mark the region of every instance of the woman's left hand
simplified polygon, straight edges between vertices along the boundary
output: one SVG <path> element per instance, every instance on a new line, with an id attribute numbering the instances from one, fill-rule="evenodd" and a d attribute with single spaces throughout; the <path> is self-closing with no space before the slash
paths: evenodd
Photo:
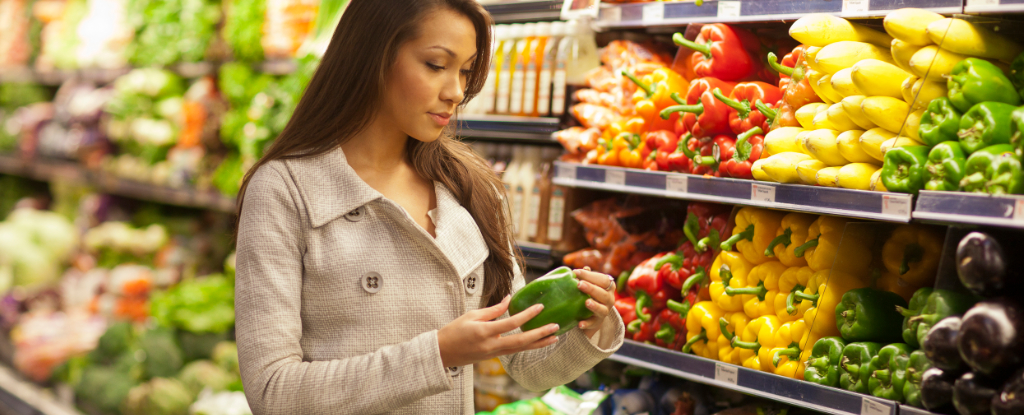
<path id="1" fill-rule="evenodd" d="M 588 338 L 592 338 L 599 330 L 612 311 L 615 303 L 614 293 L 615 287 L 614 280 L 608 275 L 592 271 L 588 268 L 574 270 L 579 282 L 578 286 L 581 291 L 592 298 L 586 301 L 586 307 L 594 313 L 593 317 L 580 322 L 578 326 Z"/>

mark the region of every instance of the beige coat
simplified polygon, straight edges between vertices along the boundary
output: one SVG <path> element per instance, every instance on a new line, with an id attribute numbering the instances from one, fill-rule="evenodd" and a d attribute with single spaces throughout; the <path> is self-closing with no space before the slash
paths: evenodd
<path id="1" fill-rule="evenodd" d="M 237 246 L 236 327 L 241 373 L 248 401 L 255 414 L 473 414 L 473 366 L 443 368 L 437 338 L 437 330 L 467 311 L 482 307 L 483 265 L 489 252 L 473 219 L 444 186 L 435 182 L 437 209 L 429 212 L 437 230 L 435 240 L 398 205 L 364 183 L 347 163 L 341 148 L 320 156 L 268 163 L 254 174 L 244 199 Z M 566 333 L 557 343 L 546 348 L 502 357 L 502 363 L 511 376 L 527 388 L 539 390 L 570 382 L 621 346 L 625 327 L 615 312 L 593 339 L 587 339 L 578 328 Z M 512 289 L 523 288 L 524 280 L 517 267 Z"/>

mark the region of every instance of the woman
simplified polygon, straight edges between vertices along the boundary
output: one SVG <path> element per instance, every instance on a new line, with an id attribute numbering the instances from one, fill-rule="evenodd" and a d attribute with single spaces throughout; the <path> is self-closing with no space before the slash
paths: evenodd
<path id="1" fill-rule="evenodd" d="M 353 0 L 346 10 L 321 63 L 286 129 L 247 175 L 242 186 L 237 239 L 236 332 L 244 388 L 254 414 L 442 414 L 473 413 L 472 363 L 498 356 L 511 376 L 529 389 L 540 390 L 567 383 L 615 351 L 621 343 L 625 329 L 613 306 L 612 281 L 608 275 L 579 270 L 580 289 L 591 296 L 588 306 L 596 315 L 558 338 L 554 324 L 523 333 L 517 328 L 541 311 L 537 306 L 512 317 L 507 316 L 508 295 L 525 285 L 513 248 L 514 241 L 500 196 L 501 182 L 469 147 L 452 138 L 449 127 L 455 111 L 482 88 L 490 59 L 489 17 L 474 0 Z"/>

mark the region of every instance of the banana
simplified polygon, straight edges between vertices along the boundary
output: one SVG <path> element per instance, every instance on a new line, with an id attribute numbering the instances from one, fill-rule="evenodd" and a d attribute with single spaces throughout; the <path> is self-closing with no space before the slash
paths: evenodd
<path id="1" fill-rule="evenodd" d="M 912 88 L 915 82 L 921 78 L 913 75 L 904 80 L 901 86 L 901 93 L 902 97 L 905 102 L 913 104 L 914 98 Z"/>
<path id="2" fill-rule="evenodd" d="M 822 99 L 822 101 L 829 105 L 833 103 L 828 97 L 823 94 L 819 87 L 819 82 L 827 73 L 811 69 L 809 69 L 805 72 L 809 84 L 817 96 Z"/>
<path id="3" fill-rule="evenodd" d="M 769 157 L 762 158 L 754 162 L 751 167 L 751 172 L 754 179 L 760 181 L 772 181 L 772 179 L 765 173 L 763 169 L 763 165 L 767 162 L 768 158 Z"/>
<path id="4" fill-rule="evenodd" d="M 872 122 L 880 127 L 893 132 L 899 131 L 909 112 L 909 105 L 900 99 L 884 96 L 874 96 L 865 98 L 862 102 L 861 108 L 865 116 Z"/>
<path id="5" fill-rule="evenodd" d="M 885 160 L 884 159 L 881 149 L 882 144 L 886 141 L 897 136 L 897 135 L 882 128 L 874 128 L 866 131 L 859 138 L 861 149 L 870 156 L 880 162 Z"/>
<path id="6" fill-rule="evenodd" d="M 824 96 L 828 98 L 829 101 L 836 102 L 840 101 L 844 96 L 834 90 L 831 83 L 832 74 L 826 74 L 818 80 L 818 88 Z"/>
<path id="7" fill-rule="evenodd" d="M 763 171 L 769 176 L 771 180 L 781 183 L 799 183 L 799 178 L 796 170 L 796 166 L 799 162 L 812 159 L 811 156 L 802 153 L 790 152 L 784 152 L 769 157 L 762 167 Z"/>
<path id="8" fill-rule="evenodd" d="M 919 136 L 918 131 L 921 119 L 925 111 L 924 108 L 910 113 L 909 112 L 900 134 L 909 138 L 919 143 L 923 144 L 923 142 Z"/>
<path id="9" fill-rule="evenodd" d="M 840 168 L 838 173 L 837 184 L 840 187 L 849 189 L 866 190 L 870 189 L 872 175 L 877 171 L 880 171 L 880 167 L 874 164 L 866 163 L 850 163 Z"/>
<path id="10" fill-rule="evenodd" d="M 822 129 L 834 129 L 834 127 L 828 119 L 827 109 L 826 111 L 822 111 L 817 114 L 812 122 L 811 130 Z"/>
<path id="11" fill-rule="evenodd" d="M 893 148 L 909 146 L 921 145 L 921 143 L 915 141 L 907 137 L 902 136 L 898 136 L 884 141 L 880 147 L 880 150 L 883 155 L 889 150 Z"/>
<path id="12" fill-rule="evenodd" d="M 872 175 L 870 180 L 871 182 L 869 190 L 873 191 L 888 192 L 881 180 L 881 168 L 874 173 Z"/>
<path id="13" fill-rule="evenodd" d="M 899 39 L 894 39 L 891 44 L 890 49 L 894 62 L 900 67 L 906 71 L 913 72 L 909 63 L 913 55 L 925 46 L 912 45 Z"/>
<path id="14" fill-rule="evenodd" d="M 872 163 L 871 162 L 877 163 L 878 161 L 863 150 L 860 145 L 860 137 L 864 134 L 865 130 L 852 130 L 841 133 L 837 138 L 837 146 L 841 155 L 848 160 L 855 163 L 860 162 Z"/>
<path id="15" fill-rule="evenodd" d="M 925 109 L 933 99 L 947 96 L 948 91 L 946 82 L 939 82 L 920 79 L 914 77 L 907 80 L 914 79 L 911 85 L 907 87 L 907 81 L 904 82 L 903 89 L 904 100 L 910 104 L 912 110 Z"/>
<path id="16" fill-rule="evenodd" d="M 794 114 L 799 124 L 806 129 L 811 129 L 815 118 L 818 113 L 827 110 L 830 104 L 820 103 L 809 103 L 798 109 Z"/>
<path id="17" fill-rule="evenodd" d="M 893 64 L 871 59 L 866 59 L 853 64 L 851 75 L 852 82 L 867 96 L 887 96 L 895 98 L 902 98 L 901 86 L 906 79 L 913 75 Z"/>
<path id="18" fill-rule="evenodd" d="M 854 123 L 858 125 L 862 129 L 866 130 L 877 127 L 876 125 L 865 117 L 861 108 L 862 102 L 866 96 L 851 96 L 843 99 L 841 102 L 844 110 Z"/>
<path id="19" fill-rule="evenodd" d="M 899 39 L 910 44 L 915 45 L 923 46 L 934 43 L 927 32 L 928 25 L 936 21 L 944 18 L 942 15 L 926 10 L 914 8 L 903 8 L 888 13 L 883 21 L 883 25 L 887 33 L 895 39 Z"/>
<path id="20" fill-rule="evenodd" d="M 811 132 L 803 136 L 803 142 L 810 155 L 830 166 L 838 166 L 846 164 L 850 162 L 840 154 L 837 144 L 838 131 L 829 129 L 812 130 Z"/>
<path id="21" fill-rule="evenodd" d="M 809 185 L 813 185 L 817 184 L 816 174 L 819 170 L 828 166 L 824 163 L 815 159 L 812 159 L 799 162 L 796 168 L 798 177 L 801 183 Z"/>
<path id="22" fill-rule="evenodd" d="M 914 75 L 933 81 L 945 81 L 945 77 L 951 74 L 953 67 L 967 56 L 942 49 L 934 45 L 931 45 L 920 48 L 910 59 L 909 64 Z"/>
<path id="23" fill-rule="evenodd" d="M 829 14 L 818 13 L 805 16 L 793 23 L 789 30 L 789 35 L 799 42 L 807 45 L 823 47 L 830 44 L 841 41 L 856 41 L 872 43 L 881 46 L 887 46 L 892 38 L 886 34 Z"/>
<path id="24" fill-rule="evenodd" d="M 825 112 L 827 115 L 828 123 L 833 126 L 832 128 L 841 132 L 856 129 L 859 127 L 845 111 L 841 103 L 836 103 L 828 107 L 828 108 Z"/>
<path id="25" fill-rule="evenodd" d="M 831 85 L 833 90 L 844 97 L 859 95 L 866 95 L 860 91 L 853 82 L 851 76 L 852 68 L 846 68 L 832 75 L 831 80 Z"/>
<path id="26" fill-rule="evenodd" d="M 840 167 L 826 167 L 819 170 L 816 175 L 816 178 L 819 185 L 829 187 L 837 187 L 838 176 Z"/>
<path id="27" fill-rule="evenodd" d="M 869 43 L 849 41 L 842 41 L 823 47 L 818 53 L 815 58 L 815 62 L 824 72 L 831 73 L 835 73 L 842 69 L 851 67 L 858 62 L 865 59 L 876 59 L 890 64 L 894 63 L 889 49 L 877 46 Z"/>
<path id="28" fill-rule="evenodd" d="M 945 18 L 929 23 L 926 32 L 933 42 L 948 51 L 964 55 L 999 60 L 1007 62 L 1011 61 L 1024 50 L 1019 44 L 987 28 L 961 19 Z"/>
<path id="29" fill-rule="evenodd" d="M 804 58 L 806 63 L 809 68 L 819 72 L 823 72 L 820 67 L 818 67 L 814 60 L 817 54 L 821 49 L 821 47 L 813 46 L 807 46 L 804 53 Z"/>
<path id="30" fill-rule="evenodd" d="M 809 134 L 815 130 L 806 130 L 796 135 L 796 141 L 798 146 L 799 152 L 804 154 L 811 155 L 809 150 L 805 144 L 805 137 Z"/>
<path id="31" fill-rule="evenodd" d="M 773 155 L 788 152 L 802 152 L 800 146 L 797 142 L 797 135 L 807 130 L 797 127 L 780 127 L 772 130 L 765 136 L 763 142 L 764 150 Z"/>

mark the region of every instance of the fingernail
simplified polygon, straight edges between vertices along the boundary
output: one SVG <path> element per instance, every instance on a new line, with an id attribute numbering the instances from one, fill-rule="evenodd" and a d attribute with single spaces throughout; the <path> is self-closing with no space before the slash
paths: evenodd
<path id="1" fill-rule="evenodd" d="M 537 304 L 533 306 L 534 309 L 538 311 L 543 310 L 544 306 L 543 304 Z"/>
<path id="2" fill-rule="evenodd" d="M 595 306 L 595 302 L 592 300 L 586 300 L 586 304 L 588 307 L 592 307 Z"/>
<path id="3" fill-rule="evenodd" d="M 548 326 L 548 330 L 551 332 L 557 332 L 559 328 L 559 325 L 557 324 L 551 324 Z"/>
<path id="4" fill-rule="evenodd" d="M 585 322 L 580 322 L 579 324 L 579 328 L 581 329 L 585 329 L 587 325 L 586 324 Z"/>
<path id="5" fill-rule="evenodd" d="M 582 281 L 579 281 L 578 284 L 578 288 L 580 289 L 584 288 L 582 287 L 584 286 Z"/>
<path id="6" fill-rule="evenodd" d="M 591 271 L 591 268 L 589 266 L 585 266 L 583 269 L 586 271 Z"/>

